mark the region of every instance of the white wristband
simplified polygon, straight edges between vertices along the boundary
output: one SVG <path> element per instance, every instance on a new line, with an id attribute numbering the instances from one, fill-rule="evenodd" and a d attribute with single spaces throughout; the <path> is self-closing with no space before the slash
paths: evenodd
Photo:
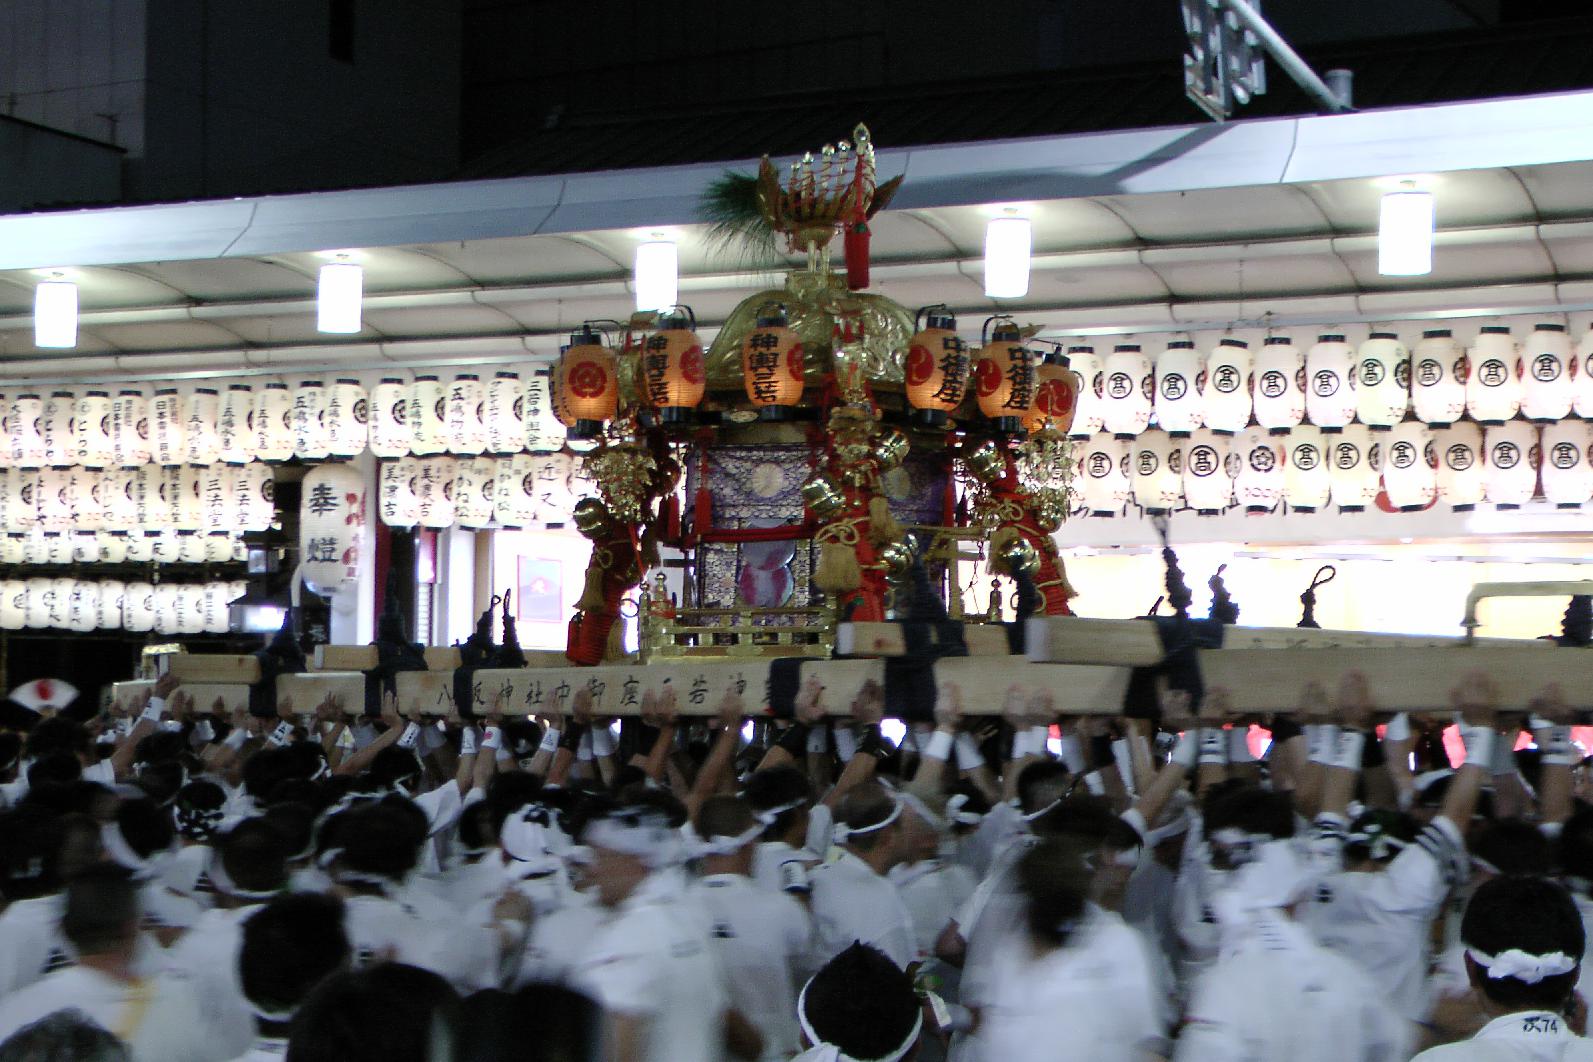
<path id="1" fill-rule="evenodd" d="M 985 766 L 985 760 L 978 743 L 971 734 L 964 732 L 958 734 L 955 743 L 955 749 L 958 771 L 969 771 Z"/>
<path id="2" fill-rule="evenodd" d="M 1193 729 L 1180 734 L 1170 757 L 1170 765 L 1181 767 L 1187 771 L 1195 767 L 1198 759 L 1200 744 L 1199 740 L 1200 730 Z"/>
<path id="3" fill-rule="evenodd" d="M 474 727 L 466 726 L 461 730 L 460 756 L 475 755 L 478 750 L 478 736 Z"/>
<path id="4" fill-rule="evenodd" d="M 414 749 L 418 744 L 420 737 L 420 727 L 418 723 L 411 721 L 406 725 L 397 742 L 398 747 L 406 749 Z"/>
<path id="5" fill-rule="evenodd" d="M 1249 732 L 1248 726 L 1235 726 L 1227 731 L 1228 759 L 1231 764 L 1255 763 L 1255 758 L 1251 753 L 1248 740 Z"/>
<path id="6" fill-rule="evenodd" d="M 590 732 L 593 756 L 597 758 L 611 757 L 616 753 L 618 741 L 612 730 L 607 725 L 595 725 Z"/>
<path id="7" fill-rule="evenodd" d="M 833 736 L 837 754 L 843 763 L 849 763 L 857 751 L 857 739 L 851 729 L 845 726 L 835 728 Z"/>
<path id="8" fill-rule="evenodd" d="M 544 732 L 539 747 L 539 752 L 548 753 L 553 753 L 557 751 L 562 732 L 552 727 L 548 727 Z"/>
<path id="9" fill-rule="evenodd" d="M 1201 728 L 1198 737 L 1198 754 L 1197 763 L 1201 765 L 1226 765 L 1228 761 L 1228 750 L 1226 733 L 1221 727 Z"/>
<path id="10" fill-rule="evenodd" d="M 214 741 L 215 737 L 214 729 L 210 720 L 202 717 L 196 724 L 194 730 L 194 736 L 204 743 L 209 743 Z"/>
<path id="11" fill-rule="evenodd" d="M 286 745 L 292 738 L 294 726 L 291 722 L 284 720 L 279 722 L 268 737 L 266 742 L 268 746 L 275 747 Z"/>
<path id="12" fill-rule="evenodd" d="M 1580 752 L 1571 740 L 1571 730 L 1570 726 L 1550 725 L 1537 732 L 1536 737 L 1541 753 L 1541 763 L 1546 766 L 1573 766 L 1581 760 Z"/>
<path id="13" fill-rule="evenodd" d="M 1469 766 L 1474 764 L 1486 770 L 1491 770 L 1497 734 L 1491 727 L 1481 726 L 1473 727 L 1467 726 L 1461 731 L 1466 755 L 1464 765 Z"/>
<path id="14" fill-rule="evenodd" d="M 1330 724 L 1324 725 L 1318 724 L 1305 727 L 1307 739 L 1308 755 L 1310 762 L 1322 765 L 1330 764 L 1337 746 L 1338 727 Z"/>
<path id="15" fill-rule="evenodd" d="M 115 721 L 115 730 L 118 735 L 124 737 L 130 733 L 136 721 L 133 718 L 123 717 Z"/>
<path id="16" fill-rule="evenodd" d="M 1502 735 L 1500 739 L 1496 740 L 1493 749 L 1493 756 L 1490 763 L 1492 773 L 1496 776 L 1506 776 L 1514 774 L 1517 768 L 1514 753 L 1514 748 L 1519 731 L 1513 730 L 1508 734 Z"/>
<path id="17" fill-rule="evenodd" d="M 1095 796 L 1101 796 L 1105 794 L 1105 784 L 1100 776 L 1099 772 L 1092 771 L 1082 776 L 1084 783 L 1088 791 Z"/>
<path id="18" fill-rule="evenodd" d="M 591 731 L 589 730 L 582 734 L 576 752 L 576 758 L 577 762 L 585 762 L 593 760 L 593 746 L 591 738 Z"/>
<path id="19" fill-rule="evenodd" d="M 248 739 L 248 733 L 241 727 L 234 727 L 223 742 L 224 747 L 234 751 L 242 747 Z"/>
<path id="20" fill-rule="evenodd" d="M 1400 711 L 1389 720 L 1385 732 L 1385 740 L 1394 741 L 1405 741 L 1410 739 L 1412 735 L 1408 714 Z"/>
<path id="21" fill-rule="evenodd" d="M 166 708 L 166 702 L 163 698 L 151 696 L 139 718 L 140 722 L 146 721 L 157 724 L 163 719 Z"/>
<path id="22" fill-rule="evenodd" d="M 955 736 L 953 732 L 937 729 L 923 746 L 922 753 L 924 758 L 943 762 L 949 759 L 954 748 Z"/>
<path id="23" fill-rule="evenodd" d="M 810 728 L 807 738 L 806 750 L 809 754 L 824 755 L 829 749 L 829 732 L 826 726 L 820 724 Z"/>
<path id="24" fill-rule="evenodd" d="M 1335 747 L 1327 766 L 1360 772 L 1366 736 L 1362 731 L 1346 728 L 1339 730 Z"/>
<path id="25" fill-rule="evenodd" d="M 479 748 L 484 749 L 496 750 L 502 747 L 502 732 L 500 727 L 489 725 L 484 728 L 479 744 Z"/>

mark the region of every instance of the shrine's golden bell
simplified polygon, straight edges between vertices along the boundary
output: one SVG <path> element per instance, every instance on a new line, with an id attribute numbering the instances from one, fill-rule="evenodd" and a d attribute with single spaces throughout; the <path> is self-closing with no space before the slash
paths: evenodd
<path id="1" fill-rule="evenodd" d="M 1021 538 L 1014 538 L 1002 546 L 998 554 L 998 560 L 1006 572 L 1015 575 L 1020 573 L 1031 574 L 1038 568 L 1039 558 L 1033 546 L 1027 541 Z"/>
<path id="2" fill-rule="evenodd" d="M 986 441 L 965 457 L 964 462 L 969 471 L 982 482 L 989 483 L 1005 475 L 1006 463 L 1003 455 L 993 442 Z"/>
<path id="3" fill-rule="evenodd" d="M 805 504 L 819 519 L 826 520 L 838 514 L 844 509 L 846 502 L 845 496 L 838 486 L 826 475 L 820 475 L 810 480 L 801 487 L 801 494 Z"/>
<path id="4" fill-rule="evenodd" d="M 874 453 L 882 468 L 898 468 L 909 452 L 909 442 L 907 436 L 899 430 L 892 428 L 883 433 L 875 446 Z"/>
<path id="5" fill-rule="evenodd" d="M 913 550 L 903 542 L 889 542 L 881 548 L 878 555 L 883 565 L 887 579 L 894 582 L 905 578 L 911 570 L 914 558 Z"/>
<path id="6" fill-rule="evenodd" d="M 609 516 L 607 508 L 598 498 L 585 498 L 577 503 L 572 512 L 573 523 L 581 534 L 590 539 L 602 533 L 608 524 Z"/>

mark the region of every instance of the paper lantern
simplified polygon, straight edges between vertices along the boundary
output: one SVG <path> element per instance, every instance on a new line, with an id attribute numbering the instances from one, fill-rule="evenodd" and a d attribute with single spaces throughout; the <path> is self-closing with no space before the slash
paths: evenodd
<path id="1" fill-rule="evenodd" d="M 11 631 L 24 629 L 26 625 L 26 583 L 21 579 L 9 578 L 0 582 L 0 629 Z"/>
<path id="2" fill-rule="evenodd" d="M 361 547 L 366 515 L 364 480 L 357 470 L 345 464 L 326 464 L 311 470 L 302 481 L 299 521 L 299 540 L 301 571 L 307 584 L 318 593 L 329 596 L 357 581 L 360 567 Z"/>
<path id="3" fill-rule="evenodd" d="M 46 463 L 46 453 L 42 429 L 44 402 L 38 394 L 27 393 L 16 396 L 11 400 L 7 413 L 6 422 L 10 444 L 10 463 L 14 466 L 27 469 L 42 468 Z"/>
<path id="4" fill-rule="evenodd" d="M 180 530 L 176 532 L 178 562 L 185 564 L 201 564 L 208 560 L 207 536 L 193 531 Z"/>
<path id="5" fill-rule="evenodd" d="M 416 375 L 408 389 L 405 407 L 405 418 L 410 432 L 409 451 L 417 456 L 435 456 L 446 452 L 446 395 L 437 375 Z"/>
<path id="6" fill-rule="evenodd" d="M 495 463 L 494 518 L 501 526 L 517 528 L 530 526 L 537 520 L 536 501 L 537 497 L 535 475 L 537 458 L 530 454 L 521 453 L 497 459 Z"/>
<path id="7" fill-rule="evenodd" d="M 290 417 L 294 454 L 302 460 L 324 460 L 328 454 L 329 442 L 325 424 L 326 389 L 322 380 L 303 380 L 293 391 Z"/>
<path id="8" fill-rule="evenodd" d="M 1147 428 L 1152 407 L 1154 380 L 1150 361 L 1138 344 L 1118 344 L 1104 361 L 1104 404 L 1103 429 L 1126 441 Z"/>
<path id="9" fill-rule="evenodd" d="M 415 491 L 419 507 L 419 522 L 421 526 L 430 529 L 446 529 L 455 523 L 455 511 L 453 498 L 455 461 L 452 457 L 438 456 L 421 460 L 416 480 Z"/>
<path id="10" fill-rule="evenodd" d="M 1329 333 L 1318 336 L 1317 342 L 1308 349 L 1305 358 L 1305 409 L 1311 423 L 1329 434 L 1336 433 L 1355 418 L 1357 406 L 1355 387 L 1355 352 L 1343 334 Z"/>
<path id="11" fill-rule="evenodd" d="M 23 536 L 23 555 L 21 563 L 30 566 L 41 566 L 49 563 L 47 545 L 44 533 L 36 529 Z"/>
<path id="12" fill-rule="evenodd" d="M 338 378 L 328 390 L 323 417 L 326 433 L 328 456 L 333 459 L 351 459 L 361 454 L 367 446 L 369 432 L 370 404 L 366 390 L 356 378 Z"/>
<path id="13" fill-rule="evenodd" d="M 237 509 L 233 494 L 234 474 L 228 466 L 218 464 L 195 468 L 198 479 L 198 499 L 200 514 L 199 529 L 207 534 L 228 534 L 236 525 L 232 522 Z"/>
<path id="14" fill-rule="evenodd" d="M 551 369 L 536 369 L 525 378 L 523 409 L 526 427 L 525 449 L 533 453 L 553 452 L 563 448 L 567 429 L 555 411 L 551 390 Z"/>
<path id="15" fill-rule="evenodd" d="M 69 469 L 42 469 L 31 473 L 24 470 L 24 474 L 32 474 L 35 478 L 34 499 L 38 514 L 38 525 L 47 531 L 70 531 L 72 527 L 71 475 Z"/>
<path id="16" fill-rule="evenodd" d="M 1458 421 L 1433 430 L 1434 448 L 1437 458 L 1436 481 L 1438 496 L 1456 512 L 1470 512 L 1484 497 L 1482 449 L 1482 429 L 1472 421 Z"/>
<path id="17" fill-rule="evenodd" d="M 97 543 L 99 550 L 99 562 L 108 564 L 121 564 L 127 560 L 128 534 L 124 532 L 103 531 L 96 534 Z"/>
<path id="18" fill-rule="evenodd" d="M 206 529 L 205 518 L 204 492 L 207 469 L 190 466 L 184 466 L 177 469 L 168 470 L 167 481 L 168 497 L 172 507 L 173 525 L 180 531 L 197 532 Z"/>
<path id="19" fill-rule="evenodd" d="M 1135 502 L 1152 515 L 1160 515 L 1178 508 L 1182 500 L 1181 464 L 1175 455 L 1175 444 L 1168 433 L 1159 428 L 1152 428 L 1139 435 L 1130 445 L 1130 464 L 1132 489 Z"/>
<path id="20" fill-rule="evenodd" d="M 53 580 L 45 577 L 36 576 L 26 579 L 25 584 L 24 611 L 24 626 L 29 629 L 46 629 L 50 626 L 51 602 L 54 593 Z"/>
<path id="21" fill-rule="evenodd" d="M 178 585 L 176 599 L 176 626 L 178 634 L 189 635 L 204 633 L 204 584 L 187 583 Z"/>
<path id="22" fill-rule="evenodd" d="M 229 584 L 224 582 L 210 582 L 203 585 L 199 609 L 201 620 L 201 628 L 204 633 L 217 634 L 226 634 L 229 629 L 229 604 L 233 598 Z"/>
<path id="23" fill-rule="evenodd" d="M 1204 516 L 1218 515 L 1232 503 L 1233 483 L 1228 470 L 1228 460 L 1233 440 L 1208 426 L 1193 431 L 1183 453 L 1183 492 L 1188 505 Z"/>
<path id="24" fill-rule="evenodd" d="M 102 472 L 75 466 L 64 470 L 68 480 L 67 494 L 70 525 L 77 531 L 96 532 L 105 528 L 106 512 L 101 496 L 101 486 Z"/>
<path id="25" fill-rule="evenodd" d="M 124 534 L 126 547 L 125 554 L 125 560 L 130 563 L 148 563 L 154 560 L 154 546 L 157 535 L 147 535 L 139 531 L 133 531 Z"/>
<path id="26" fill-rule="evenodd" d="M 1012 434 L 1020 433 L 1033 405 L 1035 376 L 1035 355 L 1024 345 L 1018 325 L 1010 319 L 997 318 L 988 340 L 973 358 L 972 369 L 978 407 L 997 431 Z"/>
<path id="27" fill-rule="evenodd" d="M 116 630 L 124 627 L 123 610 L 127 586 L 121 580 L 102 580 L 97 585 L 95 628 L 103 630 Z"/>
<path id="28" fill-rule="evenodd" d="M 104 528 L 109 531 L 129 531 L 137 528 L 137 509 L 134 499 L 133 485 L 138 473 L 136 469 L 113 467 L 104 469 L 100 474 L 99 499 L 104 508 Z"/>
<path id="29" fill-rule="evenodd" d="M 1357 411 L 1360 421 L 1375 431 L 1390 430 L 1403 419 L 1408 407 L 1410 375 L 1410 354 L 1394 332 L 1374 331 L 1359 348 L 1357 363 Z"/>
<path id="30" fill-rule="evenodd" d="M 517 372 L 500 370 L 486 386 L 483 417 L 486 434 L 486 452 L 496 455 L 514 454 L 523 446 L 525 438 L 524 387 Z"/>
<path id="31" fill-rule="evenodd" d="M 55 467 L 65 467 L 76 463 L 75 440 L 73 426 L 76 398 L 72 391 L 58 391 L 51 392 L 44 404 L 41 426 L 46 464 Z"/>
<path id="32" fill-rule="evenodd" d="M 1285 441 L 1283 499 L 1293 511 L 1304 513 L 1316 512 L 1328 504 L 1331 492 L 1331 482 L 1328 469 L 1328 459 L 1325 448 L 1331 443 L 1332 436 L 1324 437 L 1323 430 L 1315 425 L 1301 425 L 1291 430 Z M 1347 372 L 1343 378 L 1346 391 L 1348 377 Z"/>
<path id="33" fill-rule="evenodd" d="M 96 582 L 81 580 L 74 580 L 69 590 L 66 628 L 81 633 L 93 632 L 98 624 L 98 615 L 100 588 Z"/>
<path id="34" fill-rule="evenodd" d="M 1567 509 L 1579 508 L 1593 496 L 1593 452 L 1593 427 L 1583 420 L 1567 419 L 1544 426 L 1542 430 L 1542 485 L 1545 498 L 1558 508 Z"/>
<path id="35" fill-rule="evenodd" d="M 8 532 L 0 536 L 0 564 L 15 565 L 25 563 L 27 555 L 27 542 L 29 535 L 25 533 L 13 532 Z"/>
<path id="36" fill-rule="evenodd" d="M 1039 355 L 1035 373 L 1035 399 L 1025 426 L 1028 431 L 1034 432 L 1046 427 L 1065 434 L 1071 431 L 1077 407 L 1077 398 L 1080 387 L 1080 378 L 1071 368 L 1067 357 L 1057 350 Z"/>
<path id="37" fill-rule="evenodd" d="M 220 400 L 217 389 L 202 387 L 197 389 L 187 398 L 184 425 L 184 460 L 191 465 L 208 465 L 220 460 L 219 422 Z"/>
<path id="38" fill-rule="evenodd" d="M 1247 342 L 1224 336 L 1206 359 L 1205 386 L 1202 397 L 1205 426 L 1222 435 L 1232 435 L 1244 429 L 1250 422 L 1252 407 L 1250 384 L 1252 361 Z"/>
<path id="39" fill-rule="evenodd" d="M 419 473 L 420 459 L 406 457 L 381 463 L 378 485 L 378 498 L 380 517 L 385 525 L 406 528 L 415 526 L 419 521 L 419 501 L 416 491 L 416 483 Z"/>
<path id="40" fill-rule="evenodd" d="M 186 460 L 184 405 L 181 396 L 175 387 L 157 388 L 149 407 L 149 438 L 151 458 L 155 463 L 165 466 L 179 465 Z"/>
<path id="41" fill-rule="evenodd" d="M 760 309 L 754 329 L 743 341 L 740 351 L 744 389 L 761 420 L 785 420 L 800 401 L 804 390 L 805 350 L 798 336 L 791 329 L 784 305 L 772 302 Z M 915 420 L 928 424 L 942 423 L 961 401 L 968 371 L 968 357 L 953 331 L 955 323 L 948 313 L 940 317 L 932 313 L 928 327 L 920 329 L 909 341 L 904 367 L 907 402 L 913 407 Z"/>
<path id="42" fill-rule="evenodd" d="M 1252 377 L 1254 415 L 1258 424 L 1275 434 L 1283 434 L 1303 420 L 1305 400 L 1303 389 L 1304 365 L 1301 353 L 1286 336 L 1267 337 L 1253 364 Z"/>
<path id="43" fill-rule="evenodd" d="M 1575 358 L 1565 324 L 1538 323 L 1527 337 L 1522 348 L 1522 383 L 1521 414 L 1530 420 L 1542 423 L 1563 419 L 1570 414 L 1574 399 L 1573 377 Z M 1545 471 L 1550 467 L 1546 462 Z"/>
<path id="44" fill-rule="evenodd" d="M 1437 495 L 1436 474 L 1436 451 L 1430 429 L 1419 420 L 1409 419 L 1394 426 L 1385 442 L 1383 481 L 1389 504 L 1405 512 L 1421 511 L 1431 505 Z"/>
<path id="45" fill-rule="evenodd" d="M 252 423 L 254 434 L 254 455 L 256 460 L 275 463 L 287 461 L 293 456 L 294 436 L 292 423 L 293 399 L 287 385 L 281 382 L 270 382 L 255 393 Z"/>
<path id="46" fill-rule="evenodd" d="M 154 614 L 153 629 L 157 634 L 170 635 L 179 633 L 178 600 L 178 588 L 176 584 L 162 583 L 154 587 L 151 597 L 151 601 Z"/>
<path id="47" fill-rule="evenodd" d="M 448 386 L 445 408 L 445 434 L 448 452 L 461 456 L 477 456 L 486 448 L 486 428 L 483 420 L 485 392 L 479 376 L 472 374 L 459 374 Z"/>
<path id="48" fill-rule="evenodd" d="M 146 537 L 151 541 L 152 547 L 151 560 L 158 565 L 176 564 L 182 561 L 181 539 L 178 532 L 169 527 L 156 532 L 146 533 Z"/>
<path id="49" fill-rule="evenodd" d="M 1381 482 L 1381 446 L 1373 443 L 1369 427 L 1359 423 L 1348 425 L 1337 436 L 1326 440 L 1332 497 L 1340 512 L 1359 512 L 1375 502 Z"/>
<path id="50" fill-rule="evenodd" d="M 456 524 L 468 528 L 481 528 L 493 523 L 496 464 L 492 458 L 459 459 L 455 464 L 453 494 Z"/>
<path id="51" fill-rule="evenodd" d="M 1078 462 L 1075 482 L 1080 483 L 1083 504 L 1091 516 L 1105 517 L 1115 515 L 1127 504 L 1132 489 L 1126 472 L 1129 458 L 1127 443 L 1108 432 L 1100 432 L 1083 444 Z"/>
<path id="52" fill-rule="evenodd" d="M 1104 377 L 1102 361 L 1092 346 L 1076 345 L 1068 348 L 1069 365 L 1079 377 L 1080 385 L 1073 423 L 1069 433 L 1070 437 L 1077 439 L 1086 439 L 1102 429 L 1104 418 Z"/>
<path id="53" fill-rule="evenodd" d="M 616 361 L 613 352 L 604 344 L 601 334 L 588 325 L 584 325 L 570 336 L 570 343 L 562 352 L 558 363 L 556 380 L 552 380 L 554 408 L 572 438 L 589 440 L 599 435 L 605 422 L 615 415 L 618 397 Z"/>
<path id="54" fill-rule="evenodd" d="M 1232 449 L 1236 469 L 1234 481 L 1235 498 L 1250 513 L 1264 513 L 1273 510 L 1282 496 L 1285 484 L 1284 439 L 1272 434 L 1271 430 L 1258 425 L 1247 428 L 1234 438 Z M 1258 378 L 1262 375 L 1258 361 Z"/>
<path id="55" fill-rule="evenodd" d="M 1423 332 L 1423 337 L 1412 350 L 1411 407 L 1416 417 L 1435 429 L 1445 427 L 1455 422 L 1465 413 L 1466 378 L 1468 373 L 1466 356 L 1449 329 L 1431 329 Z"/>
<path id="56" fill-rule="evenodd" d="M 539 456 L 535 464 L 535 486 L 537 502 L 537 521 L 543 525 L 562 525 L 570 520 L 576 500 L 570 484 L 576 461 L 569 455 L 560 453 Z"/>
<path id="57" fill-rule="evenodd" d="M 148 462 L 151 456 L 147 438 L 148 428 L 148 415 L 147 400 L 140 390 L 123 389 L 112 399 L 110 427 L 112 463 L 127 468 L 137 467 Z"/>
<path id="58" fill-rule="evenodd" d="M 1483 326 L 1469 355 L 1470 375 L 1466 382 L 1467 408 L 1473 419 L 1486 426 L 1499 426 L 1515 417 L 1520 410 L 1522 394 L 1520 356 L 1507 326 Z"/>
<path id="59" fill-rule="evenodd" d="M 92 468 L 103 468 L 112 462 L 112 449 L 110 436 L 111 400 L 107 391 L 92 390 L 86 392 L 76 400 L 73 417 L 73 451 L 75 463 Z"/>
<path id="60" fill-rule="evenodd" d="M 88 531 L 77 529 L 70 532 L 71 546 L 71 561 L 74 565 L 98 563 L 100 559 L 100 555 L 98 543 L 99 533 L 95 531 Z"/>
<path id="61" fill-rule="evenodd" d="M 162 491 L 162 471 L 159 465 L 147 464 L 137 469 L 132 482 L 132 494 L 136 511 L 136 526 L 147 532 L 160 531 L 170 526 L 171 517 L 170 507 Z"/>
<path id="62" fill-rule="evenodd" d="M 232 466 L 232 499 L 236 514 L 233 526 L 245 532 L 265 531 L 270 528 L 275 517 L 275 498 L 274 478 L 270 468 L 261 462 L 255 461 L 244 465 Z"/>
<path id="63" fill-rule="evenodd" d="M 234 559 L 234 545 L 243 546 L 244 559 L 247 559 L 247 548 L 240 538 L 236 540 L 230 535 L 224 532 L 212 532 L 203 533 L 205 556 L 206 563 L 222 563 Z"/>
<path id="64" fill-rule="evenodd" d="M 42 544 L 42 563 L 54 566 L 64 566 L 72 563 L 72 540 L 69 533 L 58 531 L 48 531 L 37 537 Z"/>
<path id="65" fill-rule="evenodd" d="M 1577 349 L 1574 376 L 1574 397 L 1573 408 L 1576 415 L 1586 418 L 1593 418 L 1593 328 L 1582 337 Z"/>
<path id="66" fill-rule="evenodd" d="M 254 460 L 256 452 L 254 425 L 254 395 L 249 385 L 231 384 L 223 397 L 218 422 L 218 459 L 228 464 L 239 465 Z"/>
<path id="67" fill-rule="evenodd" d="M 673 307 L 659 318 L 660 328 L 645 339 L 641 356 L 642 383 L 648 403 L 657 410 L 661 424 L 673 424 L 687 421 L 704 396 L 706 383 L 704 357 L 701 342 L 695 331 L 695 318 L 690 308 Z M 565 379 L 573 400 L 577 395 L 574 377 L 567 374 Z"/>
<path id="68" fill-rule="evenodd" d="M 45 604 L 47 611 L 47 626 L 52 629 L 60 630 L 68 628 L 71 596 L 75 580 L 64 575 L 49 579 L 49 588 L 45 596 Z"/>
<path id="69" fill-rule="evenodd" d="M 400 458 L 409 454 L 412 441 L 412 433 L 407 420 L 408 390 L 401 379 L 384 377 L 371 392 L 369 418 L 369 447 L 374 455 L 382 459 Z"/>
<path id="70" fill-rule="evenodd" d="M 1168 343 L 1167 348 L 1156 361 L 1154 406 L 1157 423 L 1174 438 L 1186 438 L 1204 422 L 1201 388 L 1203 381 L 1203 362 L 1192 341 L 1176 340 Z"/>
<path id="71" fill-rule="evenodd" d="M 1503 424 L 1487 426 L 1484 437 L 1484 489 L 1487 500 L 1502 510 L 1516 509 L 1533 498 L 1536 488 L 1539 456 L 1537 430 L 1531 423 L 1521 420 L 1512 420 Z"/>

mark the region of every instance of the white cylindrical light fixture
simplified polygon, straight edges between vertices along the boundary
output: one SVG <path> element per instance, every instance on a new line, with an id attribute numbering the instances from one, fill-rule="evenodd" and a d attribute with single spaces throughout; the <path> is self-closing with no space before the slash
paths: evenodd
<path id="1" fill-rule="evenodd" d="M 987 224 L 984 259 L 984 288 L 986 297 L 1000 299 L 1022 298 L 1028 293 L 1032 234 L 1030 220 L 1012 213 L 990 219 Z"/>
<path id="2" fill-rule="evenodd" d="M 35 346 L 41 348 L 68 349 L 76 346 L 78 323 L 78 288 L 76 283 L 56 277 L 36 284 L 34 315 Z"/>
<path id="3" fill-rule="evenodd" d="M 634 284 L 637 311 L 642 312 L 661 311 L 678 304 L 678 247 L 672 240 L 654 239 L 637 245 L 634 262 Z"/>
<path id="4" fill-rule="evenodd" d="M 1378 246 L 1379 274 L 1386 276 L 1420 276 L 1432 273 L 1432 252 L 1435 218 L 1435 203 L 1433 193 L 1417 190 L 1413 181 L 1402 182 L 1400 190 L 1383 194 L 1381 203 Z"/>
<path id="5" fill-rule="evenodd" d="M 359 265 L 343 260 L 321 265 L 319 272 L 317 304 L 317 328 L 320 333 L 353 334 L 361 331 L 361 308 L 363 292 L 363 268 Z"/>

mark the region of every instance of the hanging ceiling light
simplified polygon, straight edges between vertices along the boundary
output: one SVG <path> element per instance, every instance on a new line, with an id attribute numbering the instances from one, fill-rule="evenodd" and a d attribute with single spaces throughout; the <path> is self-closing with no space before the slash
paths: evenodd
<path id="1" fill-rule="evenodd" d="M 42 348 L 72 348 L 76 346 L 78 322 L 78 288 L 76 283 L 62 279 L 58 273 L 36 285 L 34 314 L 35 346 Z"/>
<path id="2" fill-rule="evenodd" d="M 634 266 L 634 286 L 636 297 L 636 307 L 639 312 L 661 311 L 674 306 L 678 300 L 678 249 L 675 242 L 660 238 L 655 233 L 655 238 L 637 245 Z"/>
<path id="3" fill-rule="evenodd" d="M 1379 229 L 1379 274 L 1387 276 L 1417 276 L 1431 273 L 1435 210 L 1434 195 L 1430 192 L 1418 191 L 1414 181 L 1402 181 L 1398 191 L 1386 193 L 1382 196 Z"/>
<path id="4" fill-rule="evenodd" d="M 319 272 L 317 307 L 317 330 L 322 333 L 353 334 L 361 331 L 361 310 L 363 290 L 363 267 L 349 261 L 345 255 L 339 255 L 337 261 L 321 265 Z"/>
<path id="5" fill-rule="evenodd" d="M 1028 293 L 1031 249 L 1031 227 L 1029 219 L 1017 215 L 1015 211 L 1009 209 L 1004 215 L 990 219 L 987 224 L 984 261 L 984 289 L 987 297 L 1001 299 L 1021 298 Z"/>

